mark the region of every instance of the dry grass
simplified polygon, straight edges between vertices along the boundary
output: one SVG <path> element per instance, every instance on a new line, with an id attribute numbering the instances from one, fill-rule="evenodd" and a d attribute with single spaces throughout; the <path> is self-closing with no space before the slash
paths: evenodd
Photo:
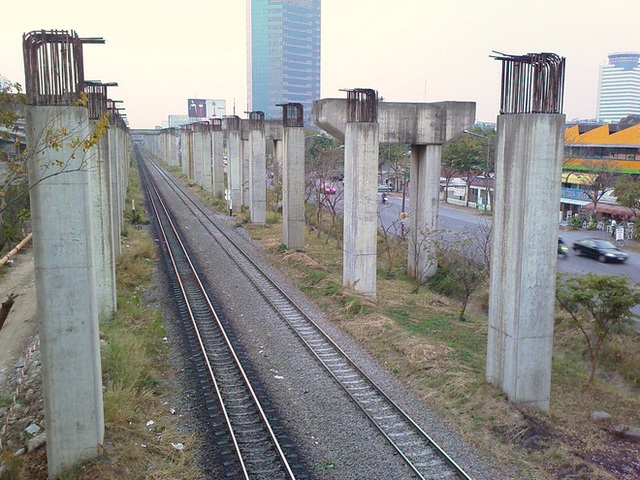
<path id="1" fill-rule="evenodd" d="M 123 239 L 122 252 L 117 265 L 118 311 L 114 318 L 100 323 L 100 335 L 103 343 L 101 353 L 103 369 L 105 429 L 105 441 L 96 460 L 82 465 L 60 477 L 63 480 L 106 480 L 132 478 L 153 480 L 203 478 L 202 472 L 195 466 L 194 456 L 199 447 L 192 433 L 179 433 L 180 418 L 169 410 L 175 400 L 176 374 L 168 359 L 169 347 L 164 340 L 165 334 L 160 313 L 149 305 L 148 290 L 155 265 L 155 246 L 145 229 L 130 228 Z M 43 480 L 47 478 L 46 451 L 40 450 L 27 455 L 17 456 L 2 453 L 5 470 L 1 480 Z M 132 169 L 128 193 L 136 196 L 136 204 L 141 208 L 142 202 L 136 170 Z"/>
<path id="2" fill-rule="evenodd" d="M 270 252 L 273 263 L 279 267 L 343 329 L 452 424 L 464 438 L 495 460 L 513 478 L 638 479 L 638 471 L 631 469 L 629 459 L 637 458 L 637 446 L 617 440 L 611 433 L 613 425 L 619 423 L 640 425 L 640 407 L 639 390 L 626 378 L 612 370 L 602 369 L 594 385 L 585 389 L 588 372 L 581 335 L 562 321 L 562 312 L 557 313 L 550 413 L 543 414 L 516 407 L 485 380 L 488 290 L 484 287 L 478 290 L 470 303 L 466 322 L 458 321 L 459 303 L 421 287 L 416 295 L 414 286 L 402 273 L 401 265 L 389 274 L 386 258 L 380 254 L 376 302 L 370 302 L 341 287 L 341 251 L 334 243 L 307 231 L 305 253 L 281 252 L 274 247 L 281 242 L 280 229 L 272 227 L 264 228 L 247 224 L 246 229 Z M 610 364 L 629 364 L 627 371 L 638 367 L 639 343 L 636 336 L 618 335 L 609 347 Z M 592 412 L 603 410 L 613 416 L 610 421 L 596 423 L 590 419 Z M 361 302 L 358 309 L 351 307 L 357 301 Z"/>

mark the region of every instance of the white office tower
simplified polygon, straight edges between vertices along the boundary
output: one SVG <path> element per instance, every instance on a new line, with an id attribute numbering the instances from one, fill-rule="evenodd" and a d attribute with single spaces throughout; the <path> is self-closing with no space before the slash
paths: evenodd
<path id="1" fill-rule="evenodd" d="M 640 52 L 625 52 L 609 54 L 609 64 L 600 66 L 597 105 L 597 120 L 608 123 L 615 123 L 629 115 L 640 115 Z"/>

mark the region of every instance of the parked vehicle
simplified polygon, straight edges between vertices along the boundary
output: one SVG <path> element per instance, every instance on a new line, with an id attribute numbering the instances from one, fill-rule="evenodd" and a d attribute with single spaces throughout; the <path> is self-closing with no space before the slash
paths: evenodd
<path id="1" fill-rule="evenodd" d="M 616 262 L 623 262 L 627 260 L 628 256 L 625 252 L 621 251 L 617 246 L 608 241 L 596 238 L 591 238 L 577 241 L 573 243 L 572 248 L 575 251 L 577 255 L 583 255 L 588 257 L 595 258 L 604 263 L 609 261 Z"/>
<path id="2" fill-rule="evenodd" d="M 567 258 L 568 256 L 569 249 L 567 245 L 561 237 L 559 237 L 558 240 L 558 249 L 557 254 L 561 256 L 563 258 Z"/>
<path id="3" fill-rule="evenodd" d="M 379 184 L 378 187 L 378 192 L 389 192 L 390 190 L 390 189 L 389 185 L 383 184 Z"/>

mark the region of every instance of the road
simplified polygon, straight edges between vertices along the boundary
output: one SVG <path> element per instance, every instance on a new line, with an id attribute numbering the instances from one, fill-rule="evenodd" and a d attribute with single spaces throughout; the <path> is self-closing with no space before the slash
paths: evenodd
<path id="1" fill-rule="evenodd" d="M 626 275 L 634 282 L 640 282 L 640 254 L 623 248 L 629 255 L 628 260 L 623 264 L 611 263 L 600 263 L 595 260 L 575 255 L 571 249 L 567 259 L 558 258 L 558 271 L 567 273 L 580 274 L 590 272 L 602 275 Z M 480 222 L 491 222 L 491 217 L 482 215 L 475 210 L 452 206 L 441 203 L 439 207 L 439 228 L 455 233 L 476 228 Z M 402 198 L 389 196 L 387 204 L 378 206 L 379 216 L 382 225 L 389 225 L 400 217 Z M 611 240 L 611 236 L 602 231 L 582 230 L 561 231 L 560 235 L 570 247 L 575 240 L 594 237 Z"/>
<path id="2" fill-rule="evenodd" d="M 558 272 L 582 275 L 589 272 L 600 275 L 626 275 L 632 283 L 640 283 L 640 254 L 621 247 L 630 256 L 625 263 L 601 263 L 596 260 L 576 255 L 571 249 L 571 245 L 575 241 L 586 238 L 599 238 L 611 240 L 611 236 L 602 231 L 584 230 L 561 230 L 560 235 L 570 247 L 568 258 L 558 258 Z M 476 210 L 439 203 L 439 228 L 455 233 L 476 228 L 480 222 L 491 221 L 491 217 L 482 215 Z M 401 211 L 402 198 L 389 195 L 387 204 L 378 204 L 379 221 L 383 226 L 390 225 L 399 218 Z M 633 309 L 635 314 L 640 315 L 640 304 Z M 405 201 L 408 209 L 408 200 Z"/>

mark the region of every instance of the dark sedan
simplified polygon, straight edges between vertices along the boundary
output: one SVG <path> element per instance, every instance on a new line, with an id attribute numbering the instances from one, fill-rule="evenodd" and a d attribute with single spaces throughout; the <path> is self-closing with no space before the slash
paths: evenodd
<path id="1" fill-rule="evenodd" d="M 598 261 L 603 262 L 611 261 L 622 262 L 626 261 L 628 257 L 626 253 L 621 251 L 617 246 L 608 241 L 600 239 L 584 239 L 573 243 L 572 248 L 576 254 L 598 259 Z"/>

